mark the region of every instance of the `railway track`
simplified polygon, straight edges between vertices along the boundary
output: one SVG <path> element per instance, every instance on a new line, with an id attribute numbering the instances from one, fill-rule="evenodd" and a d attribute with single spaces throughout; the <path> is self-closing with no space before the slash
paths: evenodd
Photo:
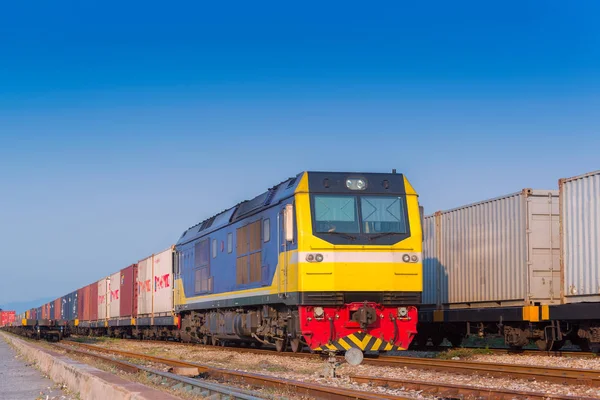
<path id="1" fill-rule="evenodd" d="M 206 376 L 221 380 L 265 387 L 293 389 L 295 393 L 319 399 L 397 399 L 402 397 L 338 388 L 334 388 L 260 375 L 220 369 L 197 363 L 152 356 L 140 353 L 110 349 L 92 345 L 73 342 L 75 346 L 85 349 L 85 354 L 94 354 L 89 352 L 98 352 L 174 366 L 198 368 L 199 372 Z M 532 399 L 584 399 L 580 396 L 576 397 L 533 392 L 498 389 L 490 389 L 465 385 L 424 382 L 411 380 L 369 376 L 352 375 L 348 377 L 353 382 L 387 388 L 401 388 L 405 390 L 417 390 L 433 396 L 470 398 L 487 399 L 521 398 Z M 548 381 L 572 384 L 587 384 L 595 386 L 600 382 L 599 371 L 577 370 L 556 371 L 549 373 L 547 368 L 540 369 L 536 367 L 491 364 L 486 367 L 497 367 L 498 376 L 518 377 L 522 379 L 537 379 L 544 375 Z M 422 369 L 433 369 L 457 373 L 461 363 L 454 361 L 411 358 L 417 363 L 409 363 L 406 357 L 397 361 L 398 357 L 385 357 L 381 359 L 364 359 L 368 364 L 384 366 L 408 367 Z M 483 373 L 481 363 L 466 363 L 475 365 L 465 365 L 462 371 L 472 373 Z M 257 349 L 243 349 L 253 353 L 266 354 L 270 355 L 281 354 Z M 311 354 L 299 353 L 283 353 L 295 357 L 315 357 Z M 70 346 L 58 345 L 68 351 Z M 538 370 L 544 371 L 541 375 Z M 216 347 L 206 346 L 212 349 Z"/>
<path id="2" fill-rule="evenodd" d="M 122 361 L 100 356 L 91 352 L 98 352 L 133 359 L 139 359 L 175 367 L 197 368 L 200 375 L 211 378 L 216 380 L 260 387 L 282 390 L 311 398 L 327 400 L 346 400 L 350 399 L 363 400 L 370 400 L 385 399 L 392 400 L 406 398 L 400 396 L 390 395 L 382 393 L 373 393 L 362 391 L 332 387 L 256 374 L 216 368 L 201 364 L 166 358 L 151 356 L 139 353 L 101 348 L 96 346 L 77 343 L 76 345 L 88 351 L 74 349 L 67 345 L 61 344 L 54 345 L 68 352 L 73 352 L 83 355 L 101 358 L 104 362 L 116 361 L 115 365 L 120 368 Z"/>
<path id="3" fill-rule="evenodd" d="M 476 374 L 502 378 L 510 378 L 543 381 L 570 385 L 577 384 L 600 387 L 600 370 L 594 370 L 548 367 L 514 364 L 506 364 L 461 360 L 446 360 L 400 356 L 379 356 L 375 358 L 364 357 L 363 364 L 376 366 L 406 368 L 465 374 Z M 236 348 L 177 343 L 173 342 L 151 341 L 151 343 L 200 347 L 212 350 L 226 350 L 265 355 L 271 355 L 301 358 L 322 358 L 323 355 L 307 353 L 280 353 L 269 350 L 241 347 Z M 343 357 L 338 357 L 338 361 L 343 362 Z"/>

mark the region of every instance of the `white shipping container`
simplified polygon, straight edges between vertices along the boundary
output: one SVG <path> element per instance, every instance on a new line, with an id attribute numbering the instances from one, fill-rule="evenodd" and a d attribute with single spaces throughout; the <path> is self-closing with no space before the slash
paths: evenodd
<path id="1" fill-rule="evenodd" d="M 555 304 L 560 301 L 560 252 L 558 191 L 525 189 L 521 192 L 468 205 L 427 217 L 424 226 L 424 279 L 432 279 L 435 283 L 424 283 L 423 299 L 429 304 L 447 305 L 452 308 L 475 307 L 495 307 L 505 305 L 518 305 L 534 303 Z"/>
<path id="2" fill-rule="evenodd" d="M 108 289 L 107 278 L 102 278 L 98 283 L 98 301 L 97 305 L 98 309 L 98 320 L 103 320 L 107 318 L 108 312 L 107 313 L 108 307 L 108 300 L 109 302 Z"/>
<path id="3" fill-rule="evenodd" d="M 152 314 L 152 295 L 153 291 L 152 286 L 153 277 L 152 266 L 152 256 L 138 262 L 138 276 L 137 280 L 138 300 L 138 316 L 144 315 L 148 316 Z"/>
<path id="4" fill-rule="evenodd" d="M 155 316 L 160 315 L 171 315 L 173 310 L 173 247 L 154 255 L 152 259 L 153 265 L 153 311 Z"/>
<path id="5" fill-rule="evenodd" d="M 561 237 L 561 268 L 563 275 L 562 295 L 565 303 L 600 301 L 600 170 L 583 175 L 559 180 L 561 219 L 560 223 Z"/>
<path id="6" fill-rule="evenodd" d="M 111 275 L 108 283 L 109 311 L 109 318 L 116 318 L 120 317 L 120 275 L 121 277 L 120 271 Z"/>

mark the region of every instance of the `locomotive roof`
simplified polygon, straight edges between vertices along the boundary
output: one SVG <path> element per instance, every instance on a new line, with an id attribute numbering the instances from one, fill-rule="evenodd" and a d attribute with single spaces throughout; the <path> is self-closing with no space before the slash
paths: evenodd
<path id="1" fill-rule="evenodd" d="M 243 201 L 228 209 L 226 209 L 215 215 L 202 221 L 183 232 L 176 245 L 180 245 L 191 241 L 221 227 L 255 213 L 293 195 L 302 176 L 306 172 L 302 172 L 293 177 L 289 178 L 270 188 L 266 191 L 250 200 Z M 349 176 L 378 177 L 382 179 L 389 179 L 399 185 L 396 188 L 397 191 L 401 185 L 401 191 L 404 192 L 403 175 L 394 173 L 362 173 L 340 172 L 327 172 L 307 171 L 309 178 L 309 187 L 318 181 L 320 187 L 321 181 L 325 178 L 331 178 L 332 181 L 341 179 L 345 183 L 345 178 Z M 366 191 L 371 193 L 371 188 Z"/>
<path id="2" fill-rule="evenodd" d="M 178 240 L 177 245 L 185 243 L 227 224 L 234 222 L 254 212 L 256 212 L 292 195 L 296 188 L 299 180 L 303 172 L 296 176 L 289 178 L 270 188 L 265 192 L 250 200 L 243 201 L 228 209 L 226 209 L 215 215 L 187 229 Z"/>

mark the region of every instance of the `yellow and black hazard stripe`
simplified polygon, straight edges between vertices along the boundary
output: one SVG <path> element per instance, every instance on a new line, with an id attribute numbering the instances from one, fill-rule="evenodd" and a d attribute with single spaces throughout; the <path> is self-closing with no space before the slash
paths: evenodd
<path id="1" fill-rule="evenodd" d="M 403 348 L 394 346 L 390 343 L 382 340 L 364 332 L 356 332 L 316 348 L 313 350 L 320 351 L 324 351 L 328 350 L 337 351 L 345 351 L 351 348 L 356 348 L 362 351 L 380 351 L 403 350 Z"/>

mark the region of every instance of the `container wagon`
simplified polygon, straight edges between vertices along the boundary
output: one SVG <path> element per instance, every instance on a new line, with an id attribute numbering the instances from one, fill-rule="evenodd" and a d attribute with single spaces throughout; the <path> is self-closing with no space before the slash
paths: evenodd
<path id="1" fill-rule="evenodd" d="M 559 181 L 559 190 L 524 190 L 520 192 L 447 211 L 439 212 L 424 218 L 424 283 L 423 302 L 421 306 L 419 332 L 415 344 L 423 345 L 429 340 L 436 346 L 445 338 L 457 346 L 466 335 L 501 334 L 508 346 L 520 348 L 533 341 L 541 349 L 559 349 L 567 339 L 583 348 L 598 350 L 600 346 L 600 267 L 598 253 L 600 246 L 600 171 Z"/>

